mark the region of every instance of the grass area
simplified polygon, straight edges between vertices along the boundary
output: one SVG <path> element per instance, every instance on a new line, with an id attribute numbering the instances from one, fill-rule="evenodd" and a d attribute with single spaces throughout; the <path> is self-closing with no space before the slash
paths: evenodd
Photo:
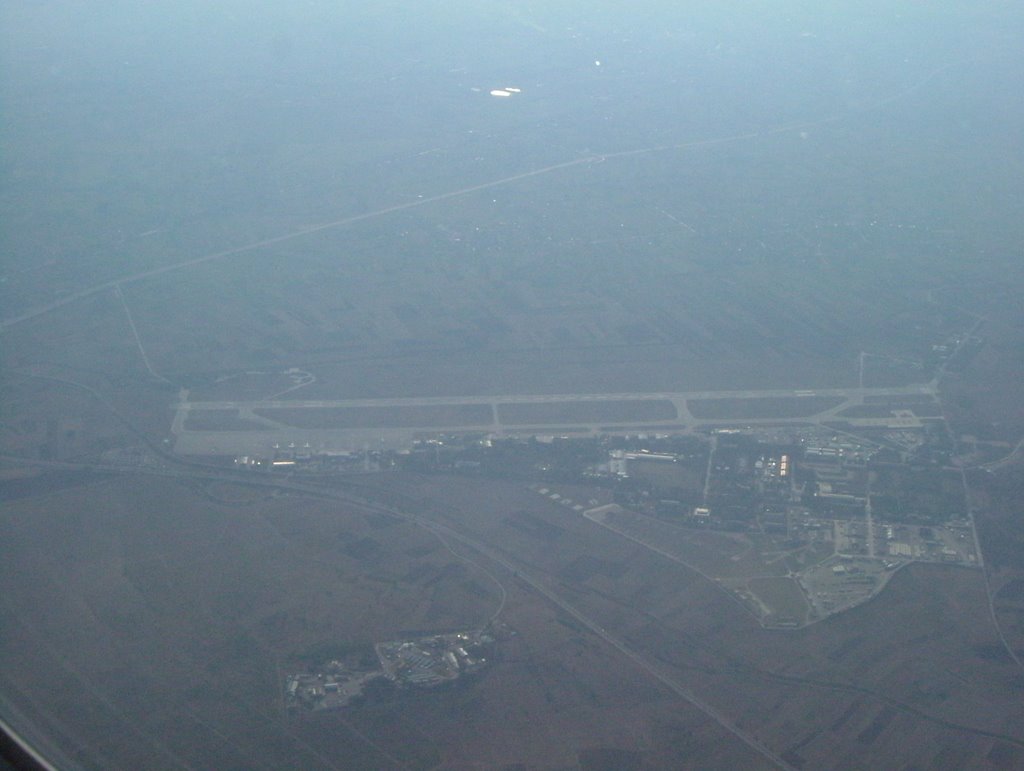
<path id="1" fill-rule="evenodd" d="M 802 591 L 794 579 L 782 577 L 751 578 L 748 583 L 749 590 L 759 598 L 771 611 L 770 615 L 764 620 L 768 623 L 790 620 L 802 622 L 808 610 L 807 604 Z"/>
<path id="2" fill-rule="evenodd" d="M 801 397 L 716 398 L 712 399 L 690 399 L 687 403 L 688 409 L 694 417 L 704 419 L 786 418 L 805 417 L 815 415 L 840 404 L 845 400 L 840 397 L 818 396 Z"/>
<path id="3" fill-rule="evenodd" d="M 822 561 L 834 554 L 834 545 L 830 542 L 815 542 L 784 558 L 784 563 L 789 571 L 797 572 Z"/>
<path id="4" fill-rule="evenodd" d="M 237 409 L 219 409 L 199 410 L 191 409 L 184 423 L 185 430 L 198 431 L 227 431 L 268 430 L 268 425 L 239 417 Z"/>
<path id="5" fill-rule="evenodd" d="M 507 425 L 527 425 L 566 422 L 571 423 L 651 421 L 674 419 L 678 417 L 675 407 L 670 400 L 638 399 L 634 400 L 606 400 L 503 404 L 498 406 L 498 415 L 501 423 Z"/>
<path id="6" fill-rule="evenodd" d="M 653 460 L 631 460 L 629 467 L 630 476 L 650 482 L 660 493 L 670 494 L 679 489 L 691 493 L 700 493 L 703 487 L 703 468 L 694 468 L 678 462 L 668 462 Z"/>
<path id="7" fill-rule="evenodd" d="M 293 426 L 303 428 L 360 428 L 457 427 L 486 425 L 492 422 L 492 408 L 485 404 L 451 404 L 441 405 L 325 408 L 317 407 L 256 409 L 256 414 Z"/>

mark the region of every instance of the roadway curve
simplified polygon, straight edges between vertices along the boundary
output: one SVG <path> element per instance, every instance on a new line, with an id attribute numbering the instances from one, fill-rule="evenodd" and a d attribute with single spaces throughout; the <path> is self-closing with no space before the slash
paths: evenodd
<path id="1" fill-rule="evenodd" d="M 448 539 L 457 542 L 503 568 L 513 577 L 520 580 L 552 604 L 569 615 L 677 696 L 693 706 L 776 767 L 790 771 L 797 771 L 751 734 L 741 729 L 710 704 L 701 699 L 596 622 L 562 598 L 536 578 L 488 546 L 446 525 L 347 493 L 291 480 L 267 478 L 251 471 L 235 473 L 181 460 L 165 454 L 168 460 L 189 467 L 181 470 L 165 469 L 143 469 L 119 467 L 107 464 L 71 463 L 48 461 L 30 461 L 10 456 L 0 456 L 0 460 L 49 467 L 110 473 L 114 472 L 147 473 L 176 478 L 199 479 L 257 486 L 334 500 L 356 506 L 363 510 L 394 516 L 431 532 L 456 558 L 468 562 L 486 574 L 501 587 L 501 598 L 498 610 L 490 616 L 490 621 L 494 621 L 505 605 L 505 587 L 489 570 L 453 551 Z"/>

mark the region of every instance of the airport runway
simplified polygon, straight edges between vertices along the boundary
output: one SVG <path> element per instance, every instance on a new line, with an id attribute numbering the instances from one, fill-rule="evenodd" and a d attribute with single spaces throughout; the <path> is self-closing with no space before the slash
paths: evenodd
<path id="1" fill-rule="evenodd" d="M 933 383 L 884 388 L 774 389 L 765 390 L 518 395 L 330 400 L 229 400 L 191 401 L 185 391 L 174 406 L 176 412 L 172 428 L 177 453 L 203 455 L 272 455 L 277 449 L 293 446 L 314 451 L 408 448 L 420 436 L 447 433 L 483 433 L 511 436 L 554 434 L 594 435 L 610 433 L 683 432 L 717 426 L 747 426 L 821 422 L 836 419 L 837 412 L 872 399 L 911 397 L 935 398 Z M 809 409 L 799 416 L 745 415 L 700 418 L 690 412 L 691 401 L 737 399 L 808 400 Z M 189 418 L 214 414 L 228 417 L 229 425 L 213 429 L 189 427 Z M 629 417 L 631 407 L 641 413 L 664 412 L 656 418 Z M 816 410 L 810 400 L 824 398 L 837 400 Z M 302 425 L 293 424 L 303 410 L 310 410 Z M 537 405 L 548 405 L 552 410 L 536 412 Z M 431 422 L 441 414 L 453 416 L 437 422 Z M 536 419 L 529 419 L 532 405 Z M 466 418 L 456 417 L 462 409 Z"/>
<path id="2" fill-rule="evenodd" d="M 730 390 L 675 392 L 634 392 L 630 393 L 456 396 L 434 397 L 410 397 L 375 399 L 329 400 L 188 401 L 186 396 L 178 405 L 206 409 L 259 408 L 323 408 L 490 404 L 642 400 L 670 400 L 674 402 L 696 399 L 736 399 L 826 397 L 841 397 L 855 404 L 863 403 L 864 396 L 894 397 L 907 396 L 935 396 L 935 388 L 930 384 L 916 384 L 908 386 L 875 388 L 828 388 L 808 390 L 781 389 L 767 390 Z"/>

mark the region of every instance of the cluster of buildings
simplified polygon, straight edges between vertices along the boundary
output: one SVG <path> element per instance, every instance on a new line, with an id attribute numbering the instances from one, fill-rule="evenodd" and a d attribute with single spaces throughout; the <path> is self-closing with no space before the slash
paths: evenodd
<path id="1" fill-rule="evenodd" d="M 255 455 L 234 456 L 233 466 L 256 471 L 295 472 L 310 474 L 356 473 L 379 471 L 382 467 L 382 457 L 386 454 L 379 451 L 313 450 L 308 442 L 303 445 L 289 443 L 285 445 L 275 444 L 269 456 Z"/>
<path id="2" fill-rule="evenodd" d="M 461 676 L 480 671 L 488 662 L 482 654 L 485 648 L 495 642 L 494 638 L 480 631 L 471 631 L 376 643 L 374 647 L 380 667 L 351 666 L 340 660 L 333 659 L 320 666 L 317 671 L 287 675 L 285 687 L 286 707 L 324 710 L 344 707 L 363 694 L 367 685 L 380 677 L 398 686 L 428 688 L 457 680 Z"/>
<path id="3" fill-rule="evenodd" d="M 493 638 L 480 632 L 461 633 L 432 636 L 413 640 L 378 643 L 375 647 L 385 677 L 398 684 L 419 687 L 430 687 L 454 680 L 462 675 L 478 671 L 486 664 L 486 658 L 479 654 L 479 649 L 493 642 Z"/>
<path id="4" fill-rule="evenodd" d="M 288 676 L 286 680 L 286 704 L 289 708 L 304 707 L 311 710 L 323 710 L 344 707 L 363 694 L 366 685 L 373 680 L 382 676 L 383 672 L 379 670 L 362 670 L 350 668 L 338 660 L 331 660 L 317 672 L 294 674 Z"/>

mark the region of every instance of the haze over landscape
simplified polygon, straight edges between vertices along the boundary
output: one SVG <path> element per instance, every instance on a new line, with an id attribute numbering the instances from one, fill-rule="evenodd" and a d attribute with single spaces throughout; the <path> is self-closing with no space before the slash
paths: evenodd
<path id="1" fill-rule="evenodd" d="M 1024 357 L 1022 181 L 1024 177 L 1024 13 L 1013 3 L 668 3 L 469 3 L 83 2 L 11 0 L 0 15 L 0 716 L 62 768 L 1024 768 Z"/>

